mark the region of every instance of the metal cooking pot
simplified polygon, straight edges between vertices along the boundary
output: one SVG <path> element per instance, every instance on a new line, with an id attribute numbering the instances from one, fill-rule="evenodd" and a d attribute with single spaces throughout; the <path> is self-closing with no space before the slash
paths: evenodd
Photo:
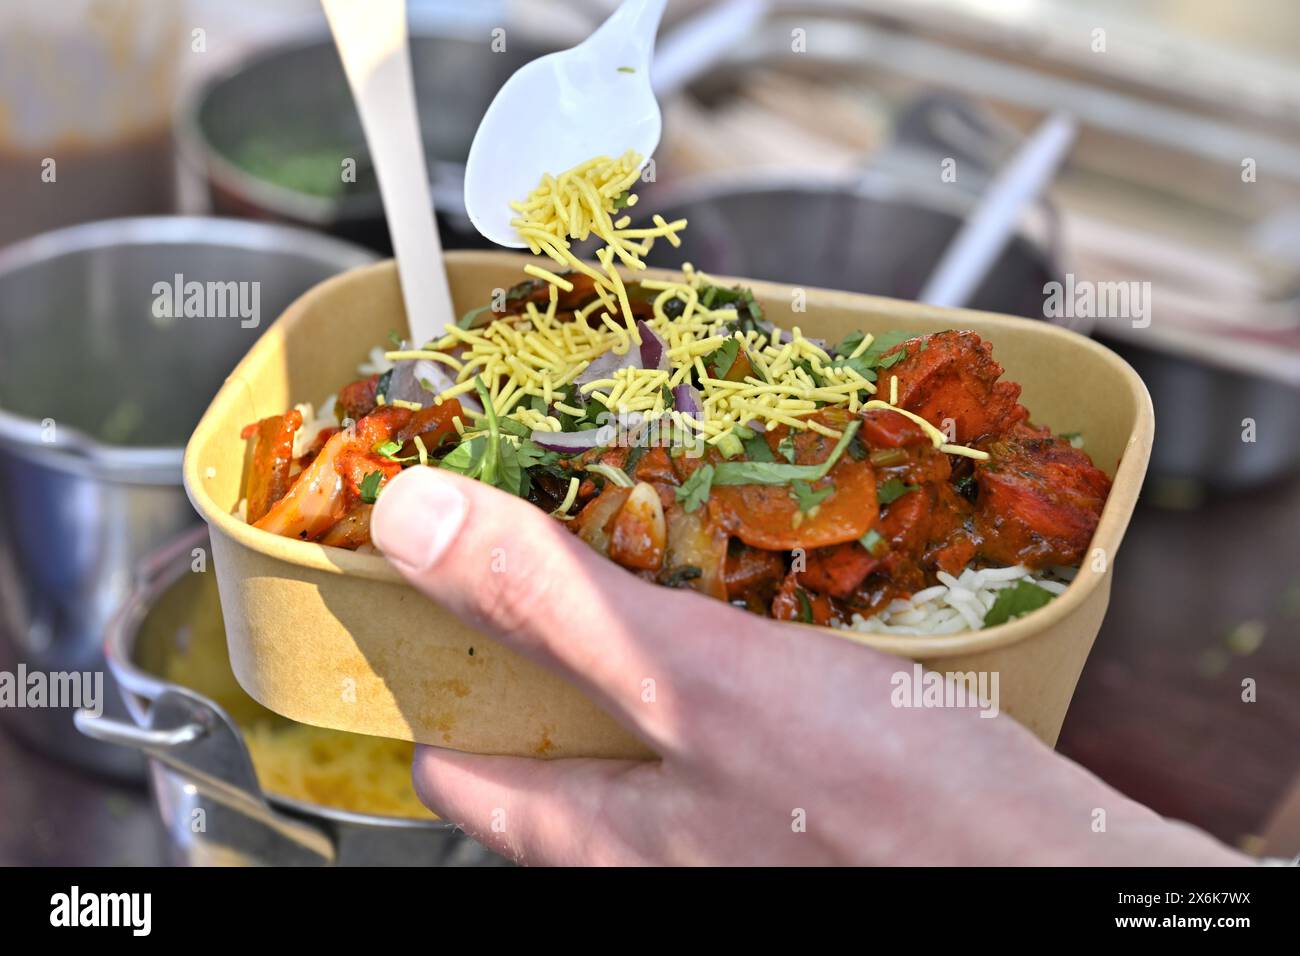
<path id="1" fill-rule="evenodd" d="M 77 727 L 89 737 L 143 751 L 149 758 L 149 775 L 174 861 L 186 865 L 499 865 L 506 862 L 448 824 L 432 819 L 408 819 L 350 812 L 263 792 L 249 754 L 232 714 L 293 724 L 264 710 L 239 688 L 228 662 L 215 577 L 205 562 L 196 566 L 196 555 L 207 556 L 209 545 L 206 526 L 198 526 L 153 554 L 140 567 L 136 584 L 108 629 L 104 655 L 130 712 L 130 722 L 78 712 Z M 189 676 L 202 690 L 184 686 L 159 676 L 183 654 L 196 661 Z"/>
<path id="2" fill-rule="evenodd" d="M 277 220 L 317 228 L 386 253 L 392 251 L 377 185 L 369 171 L 368 150 L 334 42 L 326 36 L 264 51 L 205 84 L 185 103 L 177 122 L 178 145 L 185 166 L 204 180 L 214 210 L 222 214 Z M 492 50 L 489 31 L 477 39 L 428 34 L 410 36 L 412 72 L 435 205 L 445 248 L 486 248 L 489 244 L 471 224 L 464 210 L 463 187 L 464 162 L 479 122 L 499 88 L 519 66 L 553 49 L 510 32 L 505 50 Z M 312 150 L 323 150 L 326 172 L 338 172 L 341 155 L 357 160 L 358 180 L 337 196 L 324 196 L 281 185 L 244 167 L 259 155 L 302 156 Z"/>
<path id="3" fill-rule="evenodd" d="M 650 265 L 675 269 L 687 261 L 705 272 L 911 299 L 915 299 L 939 258 L 962 223 L 972 200 L 956 191 L 927 190 L 874 174 L 854 179 L 795 179 L 789 175 L 758 174 L 738 181 L 701 181 L 678 190 L 665 188 L 640 205 L 670 221 L 686 217 L 690 226 L 680 234 L 680 248 L 658 241 L 646 260 Z M 1013 238 L 969 304 L 970 308 L 1043 319 L 1043 285 L 1059 276 L 1054 254 L 1024 233 Z"/>
<path id="4" fill-rule="evenodd" d="M 1149 480 L 1163 481 L 1176 502 L 1198 502 L 1205 492 L 1241 493 L 1300 473 L 1300 388 L 1264 377 L 1213 366 L 1198 360 L 1119 341 L 1100 339 L 1130 363 L 1148 387 L 1160 423 L 1149 467 Z M 1255 442 L 1241 441 L 1244 420 L 1256 422 Z"/>
<path id="5" fill-rule="evenodd" d="M 0 249 L 0 475 L 0 667 L 12 671 L 20 661 L 31 671 L 103 671 L 101 646 L 105 624 L 121 601 L 139 559 L 195 520 L 181 485 L 182 448 L 213 393 L 273 318 L 305 290 L 336 273 L 372 261 L 370 253 L 340 241 L 288 227 L 216 219 L 161 217 L 101 221 L 52 232 Z M 0 716 L 46 752 L 118 775 L 139 776 L 141 762 L 130 752 L 91 745 L 74 731 L 66 710 L 5 708 Z M 246 283 L 248 305 L 256 288 L 260 317 L 157 318 L 160 289 L 179 282 Z M 108 711 L 124 712 L 106 687 Z"/>

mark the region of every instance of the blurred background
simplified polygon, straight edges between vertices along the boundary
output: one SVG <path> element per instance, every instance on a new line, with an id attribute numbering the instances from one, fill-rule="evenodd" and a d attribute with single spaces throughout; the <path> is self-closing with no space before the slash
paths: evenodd
<path id="1" fill-rule="evenodd" d="M 1135 799 L 1257 855 L 1300 854 L 1300 5 L 1290 0 L 784 0 L 672 0 L 663 25 L 655 72 L 665 129 L 640 209 L 691 220 L 683 250 L 659 250 L 658 266 L 690 261 L 707 271 L 915 298 L 961 226 L 1038 125 L 1051 114 L 1071 117 L 1077 132 L 1065 161 L 1029 205 L 969 305 L 1068 324 L 1121 352 L 1148 383 L 1157 411 L 1152 469 L 1114 576 L 1111 607 L 1068 713 L 1058 749 Z M 103 669 L 108 638 L 110 713 L 127 723 L 162 692 L 185 686 L 219 705 L 225 747 L 202 768 L 255 799 L 217 801 L 241 838 L 196 836 L 184 813 L 214 799 L 153 740 L 151 756 L 80 737 L 67 710 L 0 709 L 0 863 L 325 862 L 486 862 L 408 806 L 407 752 L 288 725 L 244 699 L 228 672 L 212 575 L 180 575 L 207 544 L 179 485 L 180 448 L 223 377 L 282 307 L 321 278 L 390 252 L 381 206 L 345 81 L 316 0 L 7 0 L 0 10 L 0 576 L 0 671 Z M 440 232 L 447 248 L 485 246 L 463 215 L 462 165 L 479 119 L 499 86 L 522 62 L 581 40 L 613 7 L 613 0 L 411 0 L 412 59 Z M 176 327 L 149 311 L 154 281 L 173 276 L 261 282 L 263 323 Z M 1143 313 L 1056 316 L 1046 305 L 1046 284 L 1072 288 L 1118 281 L 1145 291 Z M 339 155 L 358 157 L 356 182 L 339 182 Z M 680 54 L 704 38 L 712 51 L 702 63 Z"/>

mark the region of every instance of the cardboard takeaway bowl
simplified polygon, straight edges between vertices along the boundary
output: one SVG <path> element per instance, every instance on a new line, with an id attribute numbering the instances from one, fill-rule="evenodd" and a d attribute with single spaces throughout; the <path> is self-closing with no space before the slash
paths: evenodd
<path id="1" fill-rule="evenodd" d="M 381 558 L 275 536 L 248 526 L 232 514 L 241 496 L 243 425 L 305 401 L 318 402 L 352 379 L 369 349 L 407 326 L 395 266 L 387 262 L 341 274 L 304 293 L 262 337 L 227 380 L 198 426 L 185 452 L 184 479 L 190 498 L 209 526 L 232 664 L 240 684 L 262 705 L 299 722 L 483 753 L 550 756 L 646 756 L 645 748 L 563 680 L 487 639 L 411 589 Z M 1152 441 L 1153 415 L 1147 390 L 1131 368 L 1111 352 L 1079 335 L 1041 323 L 971 311 L 942 309 L 856 294 L 806 289 L 806 313 L 792 314 L 797 298 L 788 286 L 746 281 L 777 325 L 799 324 L 808 334 L 836 340 L 851 331 L 973 329 L 990 342 L 1009 379 L 1019 382 L 1033 419 L 1060 432 L 1083 432 L 1091 456 L 1116 479 L 1093 542 L 1090 558 L 1067 591 L 1041 610 L 999 627 L 944 637 L 876 636 L 831 632 L 944 672 L 999 672 L 1000 707 L 1050 745 L 1055 739 L 1108 602 L 1114 559 L 1141 485 Z M 506 253 L 459 252 L 446 259 L 457 312 L 481 305 L 496 288 L 515 285 L 528 258 Z"/>

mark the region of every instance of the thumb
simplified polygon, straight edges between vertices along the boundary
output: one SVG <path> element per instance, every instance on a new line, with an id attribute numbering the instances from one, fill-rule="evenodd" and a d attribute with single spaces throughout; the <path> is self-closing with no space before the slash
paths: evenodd
<path id="1" fill-rule="evenodd" d="M 702 674 L 714 671 L 699 660 L 732 629 L 714 618 L 738 613 L 701 595 L 664 589 L 639 579 L 590 549 L 562 525 L 528 502 L 471 479 L 438 469 L 418 466 L 407 469 L 385 486 L 372 515 L 371 532 L 375 544 L 417 589 L 505 645 L 565 676 L 660 753 L 680 727 L 682 700 L 669 690 L 687 687 Z M 646 679 L 655 680 L 654 702 L 648 704 L 642 697 Z"/>

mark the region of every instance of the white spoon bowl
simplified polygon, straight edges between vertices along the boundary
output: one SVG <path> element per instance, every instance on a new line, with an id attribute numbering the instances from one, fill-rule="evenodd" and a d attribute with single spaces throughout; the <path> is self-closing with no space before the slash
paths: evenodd
<path id="1" fill-rule="evenodd" d="M 667 0 L 627 0 L 584 42 L 568 50 L 546 55 L 520 68 L 497 94 L 479 126 L 468 157 L 465 179 L 465 199 L 468 216 L 482 235 L 501 246 L 523 247 L 510 222 L 516 215 L 509 202 L 521 200 L 538 187 L 544 173 L 557 174 L 600 155 L 618 157 L 630 149 L 648 158 L 659 144 L 662 116 L 651 84 L 650 67 L 656 30 Z"/>

